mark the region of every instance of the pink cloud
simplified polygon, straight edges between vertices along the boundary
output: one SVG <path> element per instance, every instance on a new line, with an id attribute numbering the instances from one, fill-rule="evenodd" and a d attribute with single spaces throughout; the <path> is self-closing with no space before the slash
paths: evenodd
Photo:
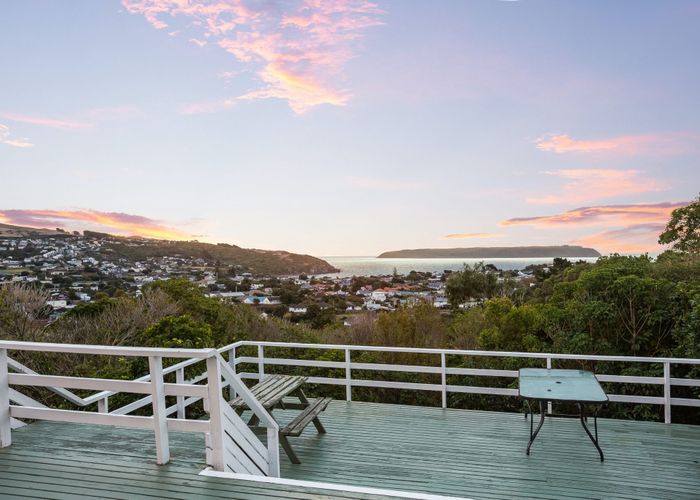
<path id="1" fill-rule="evenodd" d="M 540 227 L 565 226 L 603 225 L 619 225 L 654 224 L 666 223 L 674 209 L 686 206 L 690 202 L 663 202 L 665 203 L 649 204 L 612 205 L 583 207 L 552 215 L 531 217 L 513 218 L 501 222 L 501 226 L 532 225 Z"/>
<path id="2" fill-rule="evenodd" d="M 543 228 L 603 226 L 605 230 L 575 239 L 570 243 L 593 247 L 604 253 L 640 253 L 661 251 L 662 247 L 657 243 L 658 235 L 664 230 L 673 210 L 686 206 L 690 202 L 666 202 L 664 203 L 597 206 L 580 208 L 552 215 L 534 217 L 514 218 L 501 222 L 502 226 L 528 225 Z"/>
<path id="3" fill-rule="evenodd" d="M 0 143 L 19 148 L 27 148 L 34 147 L 34 144 L 27 138 L 15 138 L 10 136 L 10 130 L 8 126 L 0 124 Z"/>
<path id="4" fill-rule="evenodd" d="M 40 116 L 35 116 L 6 112 L 2 112 L 0 115 L 5 119 L 17 122 L 43 126 L 63 130 L 73 130 L 84 129 L 92 127 L 91 123 L 69 120 Z"/>
<path id="5" fill-rule="evenodd" d="M 0 222 L 11 224 L 38 228 L 53 227 L 62 227 L 71 230 L 88 228 L 92 230 L 108 232 L 113 234 L 129 236 L 138 236 L 150 238 L 179 240 L 190 239 L 190 235 L 176 229 L 171 228 L 158 221 L 143 216 L 112 212 L 103 212 L 92 210 L 43 210 L 12 209 L 8 210 L 0 210 Z"/>
<path id="6" fill-rule="evenodd" d="M 667 133 L 621 136 L 605 139 L 583 140 L 573 138 L 566 134 L 551 134 L 533 141 L 541 151 L 552 152 L 560 154 L 577 153 L 583 154 L 590 153 L 608 153 L 628 155 L 643 154 L 650 154 L 671 155 L 682 154 L 696 149 L 699 134 L 680 132 L 682 133 Z"/>
<path id="7" fill-rule="evenodd" d="M 382 12 L 375 4 L 366 0 L 294 0 L 278 5 L 240 0 L 226 2 L 199 0 L 185 2 L 178 0 L 121 0 L 127 11 L 133 14 L 142 14 L 156 29 L 162 29 L 179 16 L 190 19 L 188 28 L 198 33 L 191 41 L 206 39 L 232 54 L 236 59 L 253 67 L 264 86 L 236 97 L 243 100 L 276 98 L 286 100 L 293 111 L 299 115 L 321 104 L 344 106 L 351 96 L 349 92 L 339 87 L 344 65 L 351 57 L 364 29 L 382 24 L 378 17 Z"/>
<path id="8" fill-rule="evenodd" d="M 605 231 L 582 237 L 571 241 L 572 244 L 592 247 L 604 254 L 614 253 L 629 254 L 655 253 L 664 248 L 658 244 L 658 236 L 665 228 L 665 224 L 639 224 L 617 229 Z"/>
<path id="9" fill-rule="evenodd" d="M 548 175 L 558 177 L 566 180 L 559 194 L 527 198 L 528 203 L 541 204 L 572 203 L 584 203 L 595 200 L 662 190 L 668 187 L 665 183 L 641 176 L 640 172 L 636 170 L 600 169 L 564 169 L 560 170 L 543 172 Z"/>
<path id="10" fill-rule="evenodd" d="M 11 112 L 0 112 L 0 117 L 16 122 L 69 131 L 91 129 L 99 122 L 124 119 L 134 116 L 140 112 L 137 108 L 130 106 L 119 106 L 115 107 L 105 107 L 88 109 L 74 114 L 67 118 L 63 117 L 59 118 L 24 114 Z"/>
<path id="11" fill-rule="evenodd" d="M 455 234 L 450 234 L 443 236 L 443 239 L 471 239 L 492 238 L 498 238 L 504 235 L 497 233 L 457 233 Z"/>

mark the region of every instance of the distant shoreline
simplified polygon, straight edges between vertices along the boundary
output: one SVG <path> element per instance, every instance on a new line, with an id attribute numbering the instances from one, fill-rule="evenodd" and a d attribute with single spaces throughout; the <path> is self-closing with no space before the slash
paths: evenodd
<path id="1" fill-rule="evenodd" d="M 577 246 L 560 245 L 562 246 L 532 246 L 510 247 L 482 247 L 435 249 L 426 248 L 422 249 L 408 249 L 384 252 L 377 257 L 381 259 L 390 258 L 407 258 L 414 259 L 437 258 L 465 258 L 469 259 L 480 258 L 486 259 L 503 258 L 513 259 L 534 258 L 580 258 L 601 257 L 600 253 L 596 249 Z"/>

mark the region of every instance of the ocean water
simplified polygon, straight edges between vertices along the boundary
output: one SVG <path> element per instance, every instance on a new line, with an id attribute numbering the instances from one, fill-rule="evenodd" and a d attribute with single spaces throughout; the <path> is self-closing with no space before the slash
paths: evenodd
<path id="1" fill-rule="evenodd" d="M 342 271 L 331 276 L 350 276 L 387 275 L 392 274 L 395 268 L 399 274 L 407 274 L 413 270 L 423 272 L 441 272 L 447 270 L 456 271 L 462 269 L 465 263 L 472 265 L 482 261 L 486 264 L 492 264 L 503 270 L 520 270 L 532 264 L 552 263 L 553 258 L 528 258 L 518 259 L 502 258 L 480 259 L 448 258 L 389 258 L 342 256 L 327 256 L 322 258 Z M 579 258 L 569 260 L 584 260 L 590 262 L 595 262 L 596 258 Z"/>

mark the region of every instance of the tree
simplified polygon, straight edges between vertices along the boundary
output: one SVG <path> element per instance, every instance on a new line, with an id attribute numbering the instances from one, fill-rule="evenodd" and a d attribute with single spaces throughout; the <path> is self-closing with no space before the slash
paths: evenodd
<path id="1" fill-rule="evenodd" d="M 144 338 L 148 346 L 161 347 L 184 348 L 206 348 L 215 346 L 212 336 L 212 330 L 209 325 L 196 321 L 188 315 L 166 317 L 147 328 L 144 333 Z"/>
<path id="2" fill-rule="evenodd" d="M 664 231 L 659 237 L 659 244 L 670 244 L 674 250 L 691 254 L 696 255 L 700 254 L 700 194 L 695 200 L 688 205 L 684 207 L 676 209 L 672 212 L 671 217 Z"/>
<path id="3" fill-rule="evenodd" d="M 453 308 L 458 308 L 459 305 L 471 299 L 486 299 L 491 297 L 495 294 L 498 282 L 496 273 L 489 269 L 481 262 L 472 266 L 465 264 L 463 270 L 459 272 L 452 273 L 446 283 L 446 291 L 449 301 Z"/>

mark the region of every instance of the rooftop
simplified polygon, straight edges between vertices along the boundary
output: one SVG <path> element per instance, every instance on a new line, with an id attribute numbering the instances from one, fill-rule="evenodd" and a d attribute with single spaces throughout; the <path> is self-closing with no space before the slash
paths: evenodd
<path id="1" fill-rule="evenodd" d="M 283 478 L 344 484 L 481 499 L 544 498 L 631 498 L 696 498 L 700 488 L 700 426 L 600 419 L 599 429 L 606 460 L 601 463 L 577 420 L 554 418 L 544 426 L 530 456 L 525 456 L 529 425 L 522 414 L 473 411 L 357 402 L 333 401 L 321 417 L 328 434 L 319 436 L 312 426 L 292 442 L 302 462 L 296 466 L 281 456 L 281 470 Z M 123 498 L 146 495 L 158 498 L 191 498 L 195 496 L 235 498 L 287 497 L 300 498 L 342 497 L 349 498 L 382 498 L 302 486 L 270 484 L 198 475 L 205 465 L 203 438 L 200 434 L 171 432 L 171 462 L 161 467 L 154 464 L 155 447 L 153 433 L 147 430 L 53 422 L 38 422 L 13 431 L 13 445 L 0 450 L 0 484 L 5 494 L 52 498 L 80 497 Z M 281 423 L 291 419 L 292 412 L 274 412 Z"/>

